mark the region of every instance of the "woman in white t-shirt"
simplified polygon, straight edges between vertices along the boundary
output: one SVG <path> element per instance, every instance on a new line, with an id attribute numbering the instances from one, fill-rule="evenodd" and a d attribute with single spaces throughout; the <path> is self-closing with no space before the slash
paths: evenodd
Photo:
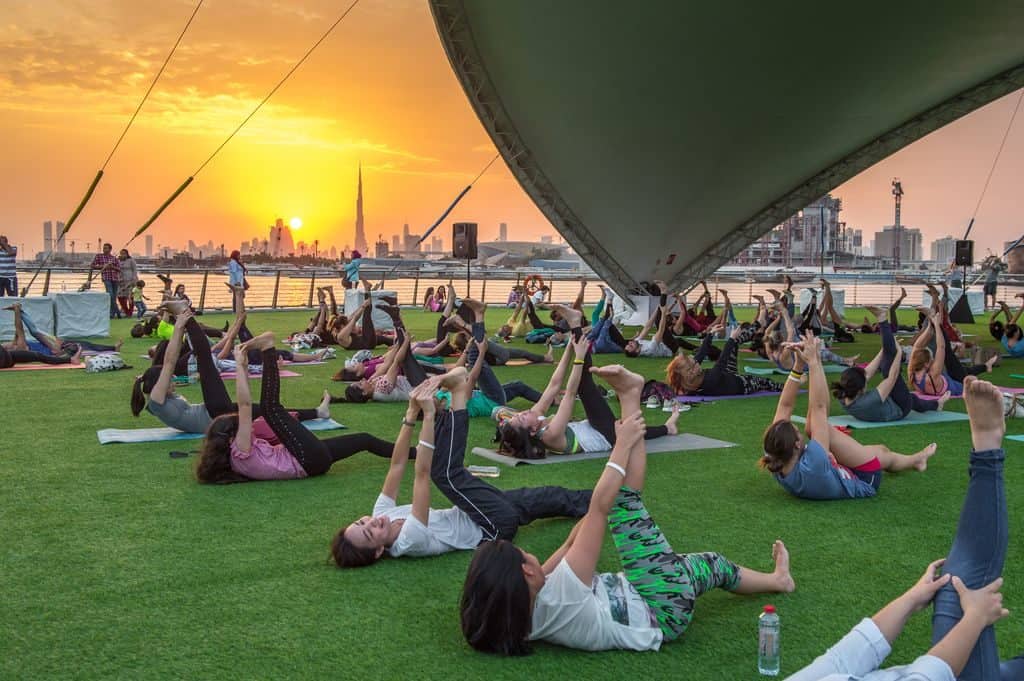
<path id="1" fill-rule="evenodd" d="M 421 557 L 474 548 L 484 539 L 513 538 L 520 526 L 539 518 L 584 516 L 589 505 L 591 490 L 570 490 L 554 486 L 501 490 L 471 475 L 464 465 L 469 422 L 466 404 L 476 382 L 464 367 L 457 367 L 444 375 L 427 379 L 413 390 L 396 444 L 391 464 L 371 516 L 365 516 L 341 529 L 332 541 L 332 556 L 339 567 L 358 567 L 372 564 L 385 555 Z M 397 495 L 407 461 L 412 431 L 422 410 L 423 420 L 416 455 L 412 505 L 397 506 Z M 429 508 L 432 480 L 453 504 L 453 508 L 437 510 Z M 452 408 L 436 417 L 435 394 L 440 387 L 450 391 Z"/>
<path id="2" fill-rule="evenodd" d="M 774 542 L 775 571 L 767 574 L 736 565 L 717 553 L 676 554 L 648 513 L 640 497 L 646 474 L 646 453 L 640 397 L 644 378 L 617 365 L 590 369 L 616 389 L 625 417 L 615 423 L 616 444 L 594 489 L 589 510 L 557 551 L 544 563 L 507 541 L 485 542 L 476 552 L 468 570 L 460 606 L 462 631 L 470 645 L 480 651 L 508 655 L 529 654 L 531 640 L 542 640 L 582 650 L 657 650 L 663 642 L 680 637 L 691 620 L 696 597 L 717 586 L 738 593 L 790 592 L 796 587 L 789 571 L 789 554 L 781 541 Z M 625 570 L 619 574 L 603 574 L 595 572 L 608 526 Z"/>

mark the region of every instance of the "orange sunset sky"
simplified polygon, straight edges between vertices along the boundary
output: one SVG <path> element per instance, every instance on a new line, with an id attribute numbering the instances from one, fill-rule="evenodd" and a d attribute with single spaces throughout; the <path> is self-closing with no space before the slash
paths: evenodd
<path id="1" fill-rule="evenodd" d="M 178 246 L 191 239 L 234 247 L 243 239 L 264 235 L 275 217 L 300 216 L 304 225 L 294 238 L 339 247 L 352 243 L 357 163 L 362 162 L 368 240 L 397 233 L 407 221 L 414 232 L 423 231 L 496 152 L 451 72 L 424 0 L 362 0 L 329 38 L 150 230 L 157 243 Z M 7 1 L 0 31 L 0 123 L 5 147 L 0 157 L 0 229 L 27 255 L 42 248 L 42 220 L 64 220 L 78 202 L 196 4 L 193 0 L 15 0 Z M 101 237 L 119 246 L 196 169 L 349 3 L 323 0 L 207 0 L 111 164 L 96 195 L 67 238 L 92 244 Z M 844 200 L 843 219 L 870 239 L 874 231 L 892 222 L 891 177 L 900 176 L 905 190 L 903 222 L 924 232 L 926 257 L 931 239 L 964 231 L 1017 98 L 1014 93 L 892 156 L 833 192 Z M 554 231 L 499 161 L 446 221 L 479 221 L 483 240 L 494 238 L 499 222 L 508 222 L 511 238 L 528 239 Z M 973 231 L 981 254 L 1024 233 L 1016 198 L 1024 165 L 1024 113 L 1011 132 Z"/>

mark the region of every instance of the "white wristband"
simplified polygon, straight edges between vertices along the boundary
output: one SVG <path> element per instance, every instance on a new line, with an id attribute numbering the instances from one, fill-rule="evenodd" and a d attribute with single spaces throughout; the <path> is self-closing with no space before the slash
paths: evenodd
<path id="1" fill-rule="evenodd" d="M 434 444 L 425 441 L 421 439 L 418 442 L 419 445 L 434 450 L 435 448 Z"/>
<path id="2" fill-rule="evenodd" d="M 608 461 L 605 465 L 605 467 L 610 468 L 616 471 L 625 478 L 626 472 L 624 468 L 620 465 L 612 461 Z"/>

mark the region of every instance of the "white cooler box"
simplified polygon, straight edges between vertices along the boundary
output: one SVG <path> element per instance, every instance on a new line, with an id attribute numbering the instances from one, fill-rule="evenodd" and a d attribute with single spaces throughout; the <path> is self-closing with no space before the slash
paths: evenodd
<path id="1" fill-rule="evenodd" d="M 106 292 L 92 291 L 64 292 L 54 294 L 57 324 L 57 335 L 63 338 L 106 337 L 110 335 L 110 321 L 109 317 L 110 299 Z"/>
<path id="2" fill-rule="evenodd" d="M 346 290 L 344 300 L 344 314 L 350 317 L 355 314 L 365 298 L 365 291 L 361 287 Z M 392 318 L 385 312 L 374 307 L 371 315 L 375 330 L 392 330 L 394 326 Z M 397 293 L 389 290 L 375 290 L 370 293 L 375 306 L 379 303 L 386 304 L 378 299 L 382 296 L 397 298 Z"/>
<path id="3" fill-rule="evenodd" d="M 0 297 L 0 307 L 5 307 L 15 302 L 20 303 L 24 312 L 31 316 L 32 321 L 40 331 L 55 336 L 55 324 L 54 301 L 53 296 L 20 298 L 10 297 Z M 14 338 L 14 316 L 12 310 L 0 310 L 0 340 L 8 341 Z M 31 341 L 31 336 L 26 329 L 26 337 Z"/>

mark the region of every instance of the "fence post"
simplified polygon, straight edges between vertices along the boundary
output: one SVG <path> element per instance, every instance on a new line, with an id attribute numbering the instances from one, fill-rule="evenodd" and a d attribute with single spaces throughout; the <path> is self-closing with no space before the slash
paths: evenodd
<path id="1" fill-rule="evenodd" d="M 487 280 L 486 273 L 481 273 L 482 287 L 481 296 L 480 294 L 480 299 L 485 305 L 487 304 L 486 297 L 486 288 Z"/>
<path id="2" fill-rule="evenodd" d="M 279 287 L 281 275 L 281 271 L 279 269 L 276 273 L 273 295 L 272 300 L 272 309 L 277 309 L 278 295 L 279 291 Z"/>
<path id="3" fill-rule="evenodd" d="M 414 284 L 414 290 L 412 300 L 413 305 L 415 306 L 419 305 L 418 286 L 419 288 L 420 271 L 418 267 L 416 273 Z"/>
<path id="4" fill-rule="evenodd" d="M 857 300 L 857 291 L 858 279 L 856 276 L 854 279 L 854 286 L 853 305 L 856 306 L 858 305 Z"/>
<path id="5" fill-rule="evenodd" d="M 48 294 L 49 287 L 51 275 L 52 270 L 48 268 L 45 275 L 42 294 L 43 296 L 47 296 Z"/>
<path id="6" fill-rule="evenodd" d="M 207 284 L 208 280 L 209 270 L 205 270 L 202 284 L 201 289 L 198 312 L 200 313 L 204 312 L 206 289 L 207 291 Z"/>
<path id="7" fill-rule="evenodd" d="M 307 307 L 312 307 L 313 296 L 316 278 L 315 270 L 312 276 L 308 294 L 308 298 Z"/>

